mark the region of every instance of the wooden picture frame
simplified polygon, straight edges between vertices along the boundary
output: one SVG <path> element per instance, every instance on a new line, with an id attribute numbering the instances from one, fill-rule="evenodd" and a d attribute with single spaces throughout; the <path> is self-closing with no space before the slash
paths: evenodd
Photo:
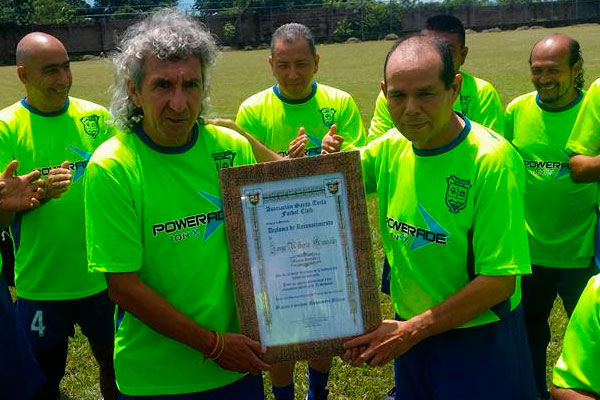
<path id="1" fill-rule="evenodd" d="M 352 337 L 374 330 L 380 324 L 379 293 L 375 280 L 374 267 L 359 152 L 353 151 L 223 169 L 219 173 L 237 307 L 241 333 L 261 342 L 268 349 L 263 359 L 270 363 L 285 361 L 318 359 L 343 354 L 343 342 Z"/>

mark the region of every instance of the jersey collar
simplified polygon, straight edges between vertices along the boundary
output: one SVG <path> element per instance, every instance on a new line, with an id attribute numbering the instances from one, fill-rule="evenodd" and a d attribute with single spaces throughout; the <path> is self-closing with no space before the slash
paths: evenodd
<path id="1" fill-rule="evenodd" d="M 582 99 L 583 97 L 583 93 L 581 90 L 577 89 L 577 95 L 571 102 L 564 106 L 559 108 L 552 108 L 545 106 L 542 102 L 539 97 L 539 93 L 536 94 L 535 100 L 537 105 L 543 110 L 549 112 L 559 112 L 566 111 L 578 104 Z"/>
<path id="2" fill-rule="evenodd" d="M 26 96 L 20 100 L 22 106 L 32 113 L 43 117 L 52 117 L 59 116 L 65 113 L 68 109 L 70 102 L 68 97 L 63 108 L 57 111 L 51 112 L 44 112 L 38 109 L 27 103 L 26 98 Z"/>
<path id="3" fill-rule="evenodd" d="M 158 152 L 166 154 L 179 154 L 184 153 L 193 147 L 197 141 L 198 137 L 198 124 L 196 123 L 193 127 L 192 137 L 190 141 L 186 144 L 182 146 L 178 147 L 167 147 L 156 144 L 145 132 L 140 125 L 136 125 L 133 129 L 134 133 L 148 146 Z"/>
<path id="4" fill-rule="evenodd" d="M 454 112 L 465 122 L 465 125 L 461 132 L 449 143 L 444 146 L 439 148 L 429 149 L 419 149 L 414 146 L 412 146 L 414 153 L 420 156 L 433 156 L 441 154 L 447 152 L 451 150 L 460 144 L 467 136 L 471 130 L 471 124 L 469 120 L 462 114 L 458 112 Z"/>
<path id="5" fill-rule="evenodd" d="M 280 91 L 277 84 L 276 83 L 273 87 L 273 91 L 278 98 L 283 102 L 289 104 L 302 104 L 307 102 L 313 98 L 315 96 L 317 88 L 317 83 L 313 81 L 312 86 L 311 93 L 306 97 L 302 99 L 294 100 L 296 99 L 288 99 L 283 96 Z"/>

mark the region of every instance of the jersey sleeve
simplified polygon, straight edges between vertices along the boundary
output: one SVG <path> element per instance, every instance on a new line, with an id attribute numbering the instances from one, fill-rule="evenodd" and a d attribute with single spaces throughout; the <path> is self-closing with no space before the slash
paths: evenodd
<path id="1" fill-rule="evenodd" d="M 247 132 L 253 136 L 262 143 L 264 144 L 265 140 L 262 134 L 263 130 L 260 126 L 260 124 L 256 122 L 256 117 L 255 117 L 253 108 L 244 102 L 240 106 L 237 113 L 235 123 Z"/>
<path id="2" fill-rule="evenodd" d="M 578 389 L 600 395 L 600 274 L 591 278 L 581 296 L 568 324 L 564 338 L 562 352 L 553 372 L 553 384 L 558 387 L 568 389 Z"/>
<path id="3" fill-rule="evenodd" d="M 525 226 L 524 209 L 524 197 L 525 175 L 523 163 L 518 154 L 506 141 L 497 155 L 486 155 L 493 160 L 485 161 L 481 167 L 475 183 L 475 208 L 473 220 L 473 248 L 475 263 L 475 273 L 490 276 L 518 275 L 531 273 L 527 234 Z"/>
<path id="4" fill-rule="evenodd" d="M 574 153 L 590 156 L 595 156 L 599 154 L 600 150 L 600 79 L 598 79 L 592 85 L 586 95 L 583 102 L 576 121 L 566 146 L 568 150 Z"/>
<path id="5" fill-rule="evenodd" d="M 88 266 L 90 271 L 107 272 L 133 272 L 141 269 L 143 249 L 140 211 L 135 209 L 138 202 L 134 197 L 135 189 L 132 185 L 138 180 L 132 180 L 130 175 L 119 161 L 114 158 L 105 155 L 101 151 L 95 153 L 87 167 L 86 173 L 85 198 L 86 235 Z"/>
<path id="6" fill-rule="evenodd" d="M 378 174 L 377 167 L 380 163 L 378 160 L 378 155 L 383 156 L 380 154 L 381 140 L 377 140 L 372 142 L 371 142 L 364 147 L 360 149 L 361 157 L 361 164 L 363 177 L 363 181 L 366 193 L 374 193 L 377 189 L 377 178 Z"/>
<path id="7" fill-rule="evenodd" d="M 343 108 L 343 113 L 338 120 L 339 122 L 337 128 L 337 134 L 344 138 L 341 148 L 342 151 L 351 150 L 358 148 L 364 145 L 366 140 L 366 132 L 360 113 L 356 104 L 352 97 L 349 96 Z"/>
<path id="8" fill-rule="evenodd" d="M 368 130 L 367 143 L 379 137 L 383 136 L 386 132 L 394 127 L 388 107 L 387 101 L 384 93 L 381 90 L 376 100 L 376 101 L 372 119 Z"/>
<path id="9" fill-rule="evenodd" d="M 504 114 L 503 110 L 504 108 L 500 97 L 496 89 L 491 84 L 487 83 L 482 89 L 479 94 L 480 107 L 478 119 L 474 119 L 479 123 L 487 127 L 500 134 L 504 134 Z"/>

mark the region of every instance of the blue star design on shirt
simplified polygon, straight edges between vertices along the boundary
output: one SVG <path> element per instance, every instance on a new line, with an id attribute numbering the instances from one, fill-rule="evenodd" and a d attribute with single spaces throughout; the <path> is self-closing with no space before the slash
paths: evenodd
<path id="1" fill-rule="evenodd" d="M 418 208 L 424 220 L 428 230 L 437 233 L 442 233 L 449 237 L 449 233 L 429 214 L 421 204 L 417 203 Z M 434 242 L 428 241 L 421 237 L 416 237 L 416 235 L 411 245 L 411 250 L 416 250 Z"/>
<path id="2" fill-rule="evenodd" d="M 307 137 L 311 143 L 315 145 L 316 147 L 320 147 L 322 141 L 314 136 L 307 134 Z"/>
<path id="3" fill-rule="evenodd" d="M 92 153 L 86 151 L 78 148 L 72 145 L 69 145 L 69 149 L 84 158 L 84 161 L 87 163 L 90 159 L 92 155 Z M 83 175 L 85 171 L 85 166 L 82 168 L 77 168 L 76 166 L 73 177 L 73 182 L 77 182 Z"/>
<path id="4" fill-rule="evenodd" d="M 212 220 L 214 221 L 209 221 L 206 225 L 203 241 L 205 242 L 211 237 L 218 227 L 224 223 L 224 220 L 220 220 L 216 221 Z M 220 198 L 199 190 L 198 193 L 218 208 L 218 210 L 222 210 L 223 206 L 222 200 Z"/>
<path id="5" fill-rule="evenodd" d="M 570 173 L 570 169 L 568 165 L 562 165 L 560 169 L 555 177 L 555 179 L 558 179 Z M 561 149 L 561 152 L 568 158 L 572 157 L 571 156 L 570 152 L 564 149 Z"/>

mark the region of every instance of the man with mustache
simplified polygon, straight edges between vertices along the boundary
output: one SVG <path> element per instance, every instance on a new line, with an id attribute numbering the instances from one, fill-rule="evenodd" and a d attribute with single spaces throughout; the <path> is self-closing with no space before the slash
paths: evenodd
<path id="1" fill-rule="evenodd" d="M 549 395 L 546 384 L 546 350 L 551 337 L 548 319 L 557 295 L 561 298 L 569 318 L 589 279 L 597 270 L 593 262 L 594 231 L 596 222 L 597 183 L 575 184 L 569 174 L 569 154 L 565 148 L 585 95 L 583 91 L 583 62 L 579 42 L 564 34 L 553 34 L 542 39 L 533 46 L 530 57 L 531 80 L 536 90 L 518 97 L 509 104 L 506 111 L 505 138 L 510 141 L 523 158 L 526 174 L 525 201 L 525 213 L 533 275 L 524 276 L 522 282 L 524 312 L 534 366 L 538 396 L 546 399 Z"/>
<path id="2" fill-rule="evenodd" d="M 395 368 L 396 400 L 463 399 L 531 400 L 534 396 L 533 377 L 521 310 L 519 276 L 530 272 L 523 208 L 524 173 L 521 159 L 509 143 L 496 133 L 453 111 L 453 105 L 460 92 L 461 76 L 455 73 L 447 43 L 429 37 L 417 36 L 397 42 L 386 56 L 381 90 L 386 94 L 390 114 L 396 128 L 360 150 L 366 191 L 378 193 L 381 235 L 391 268 L 391 297 L 396 319 L 386 320 L 375 330 L 345 343 L 345 358 L 355 365 L 381 366 L 393 360 Z"/>

